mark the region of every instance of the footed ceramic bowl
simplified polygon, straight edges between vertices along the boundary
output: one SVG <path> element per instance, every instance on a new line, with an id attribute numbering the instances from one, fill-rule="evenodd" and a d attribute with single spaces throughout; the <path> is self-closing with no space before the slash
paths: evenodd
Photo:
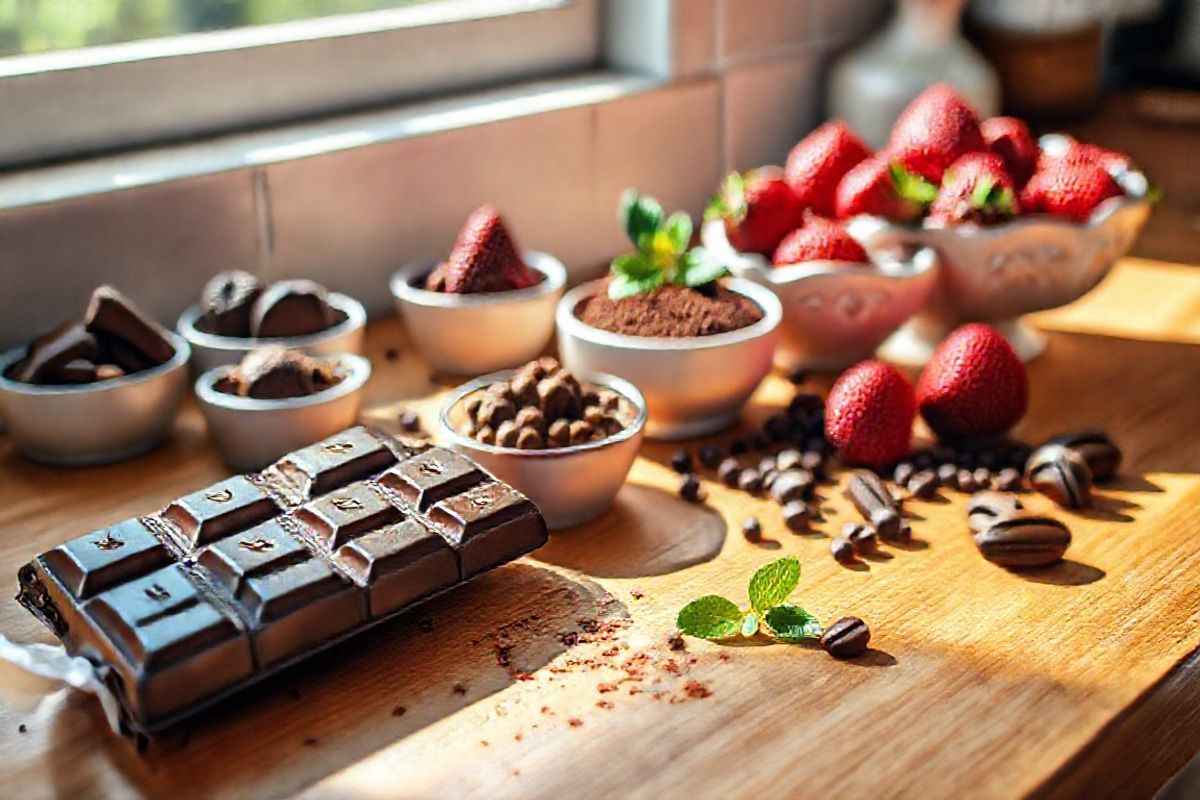
<path id="1" fill-rule="evenodd" d="M 901 331 L 884 345 L 880 354 L 894 362 L 914 366 L 924 364 L 947 333 L 962 323 L 976 321 L 992 324 L 1006 336 L 1022 360 L 1030 361 L 1045 349 L 1045 338 L 1021 321 L 1024 314 L 1065 305 L 1086 294 L 1106 276 L 1113 264 L 1131 248 L 1149 215 L 1148 182 L 1140 171 L 1115 176 L 1128 196 L 1109 199 L 1095 208 L 1088 222 L 1081 224 L 1049 216 L 1030 216 L 992 227 L 962 225 L 949 228 L 901 226 L 876 217 L 860 217 L 848 222 L 847 229 L 876 259 L 901 258 L 919 248 L 933 248 L 939 255 L 938 282 L 925 305 Z"/>
<path id="2" fill-rule="evenodd" d="M 804 369 L 836 372 L 871 356 L 882 343 L 923 306 L 936 284 L 938 255 L 930 248 L 920 248 L 902 260 L 885 260 L 875 264 L 847 266 L 833 261 L 818 261 L 775 267 L 761 254 L 737 252 L 728 241 L 723 223 L 717 219 L 704 224 L 701 237 L 707 250 L 722 257 L 737 276 L 767 287 L 779 298 L 783 313 L 780 341 L 774 363 L 784 370 Z"/>
<path id="3" fill-rule="evenodd" d="M 709 434 L 734 424 L 742 407 L 771 369 L 782 313 L 779 301 L 772 291 L 746 279 L 726 279 L 725 287 L 752 300 L 764 312 L 761 320 L 745 328 L 715 335 L 679 338 L 634 336 L 609 332 L 584 323 L 575 313 L 582 302 L 606 286 L 603 280 L 585 283 L 568 292 L 559 303 L 557 313 L 559 344 L 563 364 L 576 375 L 599 374 L 617 375 L 633 383 L 645 397 L 649 416 L 646 426 L 646 436 L 659 439 L 679 439 Z"/>

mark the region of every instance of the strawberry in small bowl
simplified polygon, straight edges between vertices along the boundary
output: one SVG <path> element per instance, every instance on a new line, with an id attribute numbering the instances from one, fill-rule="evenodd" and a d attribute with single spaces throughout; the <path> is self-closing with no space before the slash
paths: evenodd
<path id="1" fill-rule="evenodd" d="M 446 261 L 417 261 L 398 270 L 391 279 L 391 290 L 410 337 L 435 371 L 458 375 L 477 375 L 519 365 L 539 356 L 553 336 L 556 305 L 564 290 L 566 270 L 560 261 L 547 253 L 519 250 L 500 213 L 487 204 L 475 210 L 466 221 Z"/>
<path id="2" fill-rule="evenodd" d="M 1092 289 L 1131 246 L 1149 215 L 1149 182 L 1127 156 L 1057 134 L 1035 139 L 1023 121 L 1006 116 L 979 121 L 973 109 L 947 84 L 934 85 L 918 96 L 897 120 L 887 146 L 846 174 L 837 189 L 836 214 L 873 257 L 897 256 L 924 247 L 936 249 L 940 263 L 938 286 L 923 309 L 880 351 L 890 361 L 916 366 L 927 362 L 936 346 L 950 331 L 965 322 L 986 322 L 1001 331 L 1026 362 L 1044 350 L 1044 339 L 1020 321 L 1021 315 L 1070 303 Z"/>
<path id="3" fill-rule="evenodd" d="M 837 210 L 839 185 L 858 172 L 860 183 L 873 181 L 870 151 L 842 121 L 824 124 L 794 147 L 780 181 L 773 170 L 756 170 L 741 179 L 731 176 L 710 208 L 701 236 L 708 251 L 729 265 L 734 274 L 769 288 L 779 299 L 783 308 L 781 339 L 774 361 L 783 369 L 838 370 L 871 356 L 875 349 L 920 308 L 935 285 L 935 254 L 927 248 L 902 258 L 873 262 L 860 244 L 832 216 Z M 772 181 L 772 191 L 750 191 L 765 181 Z M 888 197 L 897 214 L 904 199 Z M 913 203 L 912 212 L 919 215 L 920 203 Z M 780 199 L 789 190 L 793 200 Z"/>

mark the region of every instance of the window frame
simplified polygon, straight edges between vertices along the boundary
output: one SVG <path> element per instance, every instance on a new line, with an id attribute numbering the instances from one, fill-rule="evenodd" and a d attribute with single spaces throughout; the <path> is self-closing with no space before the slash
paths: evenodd
<path id="1" fill-rule="evenodd" d="M 0 59 L 0 107 L 10 111 L 0 115 L 0 169 L 264 127 L 589 69 L 601 63 L 603 39 L 600 0 L 446 0 L 437 3 L 251 27 Z"/>

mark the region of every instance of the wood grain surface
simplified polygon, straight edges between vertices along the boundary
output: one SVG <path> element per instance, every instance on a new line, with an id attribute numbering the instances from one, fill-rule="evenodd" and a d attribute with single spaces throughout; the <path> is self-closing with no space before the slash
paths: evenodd
<path id="1" fill-rule="evenodd" d="M 1100 491 L 1095 509 L 1077 513 L 1054 510 L 1074 531 L 1065 564 L 1016 575 L 982 561 L 967 535 L 961 495 L 913 504 L 915 542 L 851 569 L 831 560 L 826 536 L 787 533 L 775 505 L 708 482 L 709 504 L 689 505 L 675 497 L 676 477 L 665 464 L 674 446 L 647 444 L 614 508 L 593 524 L 554 536 L 546 548 L 223 704 L 142 754 L 109 733 L 93 700 L 61 692 L 33 711 L 0 706 L 0 795 L 34 797 L 256 797 L 300 794 L 323 798 L 549 797 L 696 798 L 762 797 L 883 798 L 1147 797 L 1200 746 L 1200 466 L 1200 270 L 1128 260 L 1087 299 L 1035 320 L 1049 334 L 1049 349 L 1031 368 L 1032 407 L 1018 434 L 1031 441 L 1085 424 L 1108 428 L 1127 453 L 1120 479 Z M 151 509 L 224 476 L 196 408 L 188 406 L 166 447 L 133 461 L 101 469 L 57 470 L 25 462 L 0 435 L 0 572 L 11 588 L 0 603 L 0 630 L 17 641 L 51 641 L 49 634 L 11 599 L 18 565 L 62 540 Z M 734 647 L 688 639 L 682 652 L 668 642 L 678 608 L 697 595 L 715 591 L 744 602 L 746 579 L 757 566 L 786 553 L 800 558 L 804 572 L 795 600 L 827 622 L 851 612 L 871 623 L 873 650 L 842 663 L 813 648 L 751 640 Z M 429 425 L 447 382 L 433 381 L 393 320 L 373 324 L 367 345 L 377 371 L 370 385 L 367 417 L 387 421 L 402 407 L 416 407 Z M 745 428 L 787 401 L 792 387 L 772 375 L 746 410 Z M 854 515 L 837 487 L 827 487 L 827 533 Z M 743 517 L 761 519 L 766 540 L 752 545 L 739 534 Z M 1030 496 L 1028 506 L 1051 510 L 1045 498 Z"/>

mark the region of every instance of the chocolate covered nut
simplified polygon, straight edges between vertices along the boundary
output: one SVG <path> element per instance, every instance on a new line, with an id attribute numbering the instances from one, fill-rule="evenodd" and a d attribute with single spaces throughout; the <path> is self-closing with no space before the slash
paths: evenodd
<path id="1" fill-rule="evenodd" d="M 517 448 L 524 450 L 543 449 L 545 445 L 543 437 L 538 430 L 529 426 L 519 428 L 516 444 Z"/>
<path id="2" fill-rule="evenodd" d="M 819 640 L 823 649 L 832 656 L 836 658 L 849 658 L 859 655 L 867 649 L 871 636 L 870 630 L 864 621 L 856 617 L 847 617 L 839 620 L 827 628 Z"/>
<path id="3" fill-rule="evenodd" d="M 748 493 L 755 494 L 762 490 L 762 481 L 759 475 L 755 470 L 749 469 L 742 469 L 738 476 L 737 483 L 737 487 L 741 490 Z"/>
<path id="4" fill-rule="evenodd" d="M 539 405 L 547 419 L 567 418 L 572 419 L 578 417 L 582 409 L 580 393 L 577 386 L 572 386 L 571 382 L 565 379 L 564 373 L 559 373 L 542 379 L 537 386 Z"/>
<path id="5" fill-rule="evenodd" d="M 1049 440 L 1046 444 L 1057 444 L 1068 448 L 1078 453 L 1084 460 L 1091 471 L 1093 479 L 1099 481 L 1107 480 L 1116 474 L 1122 459 L 1122 452 L 1108 434 L 1096 429 L 1088 429 L 1057 436 Z"/>
<path id="6" fill-rule="evenodd" d="M 480 403 L 474 420 L 481 426 L 488 426 L 498 430 L 499 426 L 505 422 L 515 419 L 517 411 L 515 406 L 511 399 L 500 396 L 490 391 L 485 391 L 480 397 Z"/>
<path id="7" fill-rule="evenodd" d="M 708 444 L 701 447 L 698 457 L 701 464 L 706 468 L 713 469 L 719 465 L 723 456 L 719 447 L 711 444 Z"/>
<path id="8" fill-rule="evenodd" d="M 974 540 L 984 558 L 1007 568 L 1014 569 L 1044 566 L 1059 562 L 1071 542 L 1070 532 L 1063 523 L 1053 518 L 1036 515 L 1019 515 L 998 521 L 988 528 L 975 534 Z"/>
<path id="9" fill-rule="evenodd" d="M 682 498 L 691 502 L 699 502 L 705 500 L 706 494 L 699 479 L 694 474 L 688 473 L 681 476 L 679 487 L 679 493 Z"/>
<path id="10" fill-rule="evenodd" d="M 802 532 L 809 530 L 811 517 L 809 508 L 806 503 L 800 500 L 793 500 L 783 505 L 782 514 L 785 525 L 794 532 Z"/>
<path id="11" fill-rule="evenodd" d="M 973 494 L 967 504 L 968 526 L 973 532 L 979 532 L 987 529 L 1000 520 L 1008 519 L 1017 515 L 1023 510 L 1023 505 L 1016 496 L 1008 493 L 992 491 L 984 491 Z"/>
<path id="12" fill-rule="evenodd" d="M 38 337 L 30 344 L 28 356 L 10 375 L 14 380 L 26 383 L 45 383 L 52 380 L 57 372 L 68 363 L 77 359 L 91 359 L 96 356 L 98 347 L 95 337 L 79 322 L 69 321 Z"/>
<path id="13" fill-rule="evenodd" d="M 251 315 L 253 306 L 263 291 L 262 282 L 253 274 L 238 269 L 218 273 L 205 285 L 201 298 L 201 306 L 204 313 L 203 321 L 206 332 L 222 336 L 247 337 L 251 336 Z"/>
<path id="14" fill-rule="evenodd" d="M 591 424 L 583 420 L 575 420 L 569 424 L 569 429 L 570 445 L 581 444 L 591 440 L 594 432 L 594 429 Z"/>
<path id="15" fill-rule="evenodd" d="M 555 448 L 565 447 L 569 445 L 571 439 L 570 424 L 567 420 L 559 419 L 550 424 L 548 428 L 547 439 L 549 446 Z"/>
<path id="16" fill-rule="evenodd" d="M 774 480 L 770 489 L 773 499 L 780 504 L 785 504 L 795 500 L 807 499 L 811 495 L 814 485 L 813 476 L 808 471 L 801 469 L 792 469 L 780 473 Z"/>
<path id="17" fill-rule="evenodd" d="M 938 487 L 938 481 L 935 473 L 931 470 L 923 470 L 913 474 L 908 481 L 906 488 L 909 494 L 914 497 L 921 499 L 930 499 L 936 494 Z"/>
<path id="18" fill-rule="evenodd" d="M 276 282 L 264 291 L 253 306 L 251 317 L 251 334 L 259 338 L 273 338 L 309 335 L 323 331 L 338 323 L 337 312 L 330 305 L 327 291 L 321 285 L 309 280 L 289 280 Z"/>
<path id="19" fill-rule="evenodd" d="M 503 447 L 516 447 L 519 435 L 519 430 L 514 421 L 510 419 L 503 422 L 496 429 L 496 445 Z"/>
<path id="20" fill-rule="evenodd" d="M 726 486 L 732 487 L 736 487 L 741 473 L 741 467 L 737 459 L 731 457 L 723 460 L 720 464 L 717 471 L 718 477 Z"/>
<path id="21" fill-rule="evenodd" d="M 742 527 L 743 536 L 750 542 L 759 542 L 762 537 L 761 522 L 755 517 L 750 517 L 743 520 Z"/>
<path id="22" fill-rule="evenodd" d="M 1060 445 L 1050 444 L 1038 448 L 1030 457 L 1027 463 L 1025 478 L 1034 489 L 1050 498 L 1059 505 L 1068 508 L 1083 508 L 1091 505 L 1092 474 L 1084 458 L 1076 451 Z"/>
<path id="23" fill-rule="evenodd" d="M 175 354 L 175 349 L 163 329 L 140 312 L 127 298 L 110 286 L 102 286 L 93 291 L 84 320 L 84 325 L 91 334 L 98 336 L 108 336 L 134 349 L 149 362 L 149 366 L 156 366 L 170 360 Z"/>
<path id="24" fill-rule="evenodd" d="M 517 413 L 514 420 L 515 424 L 520 428 L 531 428 L 541 436 L 544 436 L 547 430 L 546 420 L 540 409 L 534 406 L 527 406 L 520 409 Z"/>
<path id="25" fill-rule="evenodd" d="M 478 422 L 478 416 L 482 401 L 482 396 L 479 392 L 469 396 L 464 402 L 464 411 L 472 421 Z"/>
<path id="26" fill-rule="evenodd" d="M 855 561 L 855 550 L 853 545 L 850 540 L 842 537 L 836 537 L 830 541 L 830 551 L 835 560 L 842 564 L 847 564 Z"/>
<path id="27" fill-rule="evenodd" d="M 886 541 L 899 539 L 902 521 L 895 502 L 884 483 L 875 473 L 865 470 L 856 470 L 850 481 L 846 494 L 860 514 L 876 531 L 880 537 Z"/>

